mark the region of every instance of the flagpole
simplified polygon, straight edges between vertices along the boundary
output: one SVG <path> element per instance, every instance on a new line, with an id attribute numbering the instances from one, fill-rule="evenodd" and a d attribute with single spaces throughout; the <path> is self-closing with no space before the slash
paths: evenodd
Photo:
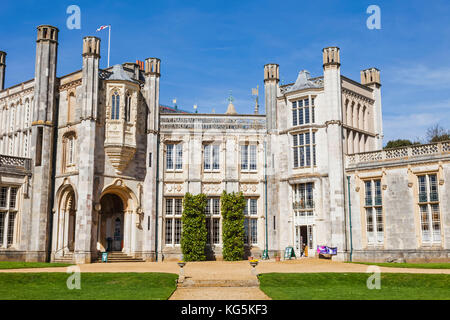
<path id="1" fill-rule="evenodd" d="M 110 66 L 110 49 L 111 33 L 111 25 L 109 25 L 109 33 L 108 48 L 108 69 Z"/>

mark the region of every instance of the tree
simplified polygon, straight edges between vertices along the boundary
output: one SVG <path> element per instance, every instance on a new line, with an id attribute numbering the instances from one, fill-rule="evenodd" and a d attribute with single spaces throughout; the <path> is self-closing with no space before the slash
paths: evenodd
<path id="1" fill-rule="evenodd" d="M 438 124 L 436 124 L 428 128 L 426 136 L 427 136 L 428 143 L 435 143 L 445 141 L 449 141 L 450 139 L 450 130 L 446 130 Z"/>
<path id="2" fill-rule="evenodd" d="M 207 235 L 205 211 L 207 203 L 207 198 L 205 194 L 194 195 L 187 193 L 184 198 L 183 203 L 182 226 L 181 245 L 184 261 L 206 261 L 206 252 L 205 254 L 207 239 Z"/>
<path id="3" fill-rule="evenodd" d="M 221 197 L 222 224 L 223 258 L 226 261 L 238 261 L 243 259 L 244 255 L 244 210 L 246 203 L 245 199 L 242 193 L 228 193 L 224 191 Z"/>
<path id="4" fill-rule="evenodd" d="M 392 140 L 387 143 L 384 149 L 388 149 L 404 147 L 421 144 L 419 143 L 421 142 L 411 142 L 410 140 L 404 139 L 400 139 L 396 140 Z"/>

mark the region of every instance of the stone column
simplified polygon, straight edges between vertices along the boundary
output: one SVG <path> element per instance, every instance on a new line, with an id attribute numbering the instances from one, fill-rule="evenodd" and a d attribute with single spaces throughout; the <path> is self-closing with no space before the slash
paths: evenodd
<path id="1" fill-rule="evenodd" d="M 59 30 L 55 27 L 45 25 L 37 27 L 38 33 L 36 48 L 36 59 L 34 93 L 34 104 L 32 128 L 31 150 L 32 162 L 32 200 L 31 217 L 23 216 L 24 222 L 29 225 L 29 244 L 27 261 L 43 261 L 47 259 L 49 235 L 51 231 L 49 230 L 52 211 L 51 191 L 52 187 L 52 174 L 53 166 L 52 159 L 55 146 L 53 144 L 57 119 L 55 118 L 57 89 L 58 83 L 56 76 L 58 41 L 58 34 Z"/>
<path id="2" fill-rule="evenodd" d="M 157 252 L 156 243 L 162 238 L 159 230 L 155 229 L 158 223 L 156 218 L 161 212 L 162 203 L 160 200 L 160 186 L 158 180 L 162 180 L 163 175 L 163 171 L 161 170 L 164 157 L 161 148 L 159 146 L 159 94 L 160 69 L 161 63 L 159 59 L 155 58 L 148 58 L 145 62 L 145 85 L 143 94 L 147 107 L 147 141 L 146 164 L 146 174 L 143 186 L 143 208 L 144 215 L 143 224 L 144 228 L 143 237 L 143 258 L 152 261 L 156 259 Z M 158 241 L 155 237 L 158 232 Z"/>
<path id="3" fill-rule="evenodd" d="M 85 37 L 83 40 L 83 54 L 82 87 L 81 120 L 78 132 L 79 133 L 77 142 L 79 146 L 78 163 L 79 172 L 77 212 L 75 226 L 75 252 L 74 257 L 76 263 L 90 263 L 92 259 L 96 259 L 96 239 L 92 236 L 96 234 L 95 225 L 93 221 L 95 197 L 94 190 L 95 164 L 96 137 L 98 114 L 98 104 L 100 45 L 100 39 L 95 37 Z"/>
<path id="4" fill-rule="evenodd" d="M 345 228 L 346 222 L 345 197 L 344 188 L 344 167 L 342 135 L 342 122 L 343 118 L 342 111 L 342 96 L 340 66 L 340 49 L 336 47 L 323 48 L 324 87 L 324 92 L 327 109 L 326 111 L 328 116 L 327 122 L 327 148 L 328 154 L 330 211 L 331 229 L 331 246 L 338 247 L 338 260 L 344 260 L 346 255 L 346 232 Z M 358 110 L 354 114 L 358 116 Z M 358 125 L 357 120 L 354 124 Z"/>

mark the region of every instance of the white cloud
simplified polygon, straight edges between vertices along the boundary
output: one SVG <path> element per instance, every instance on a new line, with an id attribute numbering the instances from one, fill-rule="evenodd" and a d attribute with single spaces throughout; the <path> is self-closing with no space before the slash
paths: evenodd
<path id="1" fill-rule="evenodd" d="M 406 85 L 410 85 L 417 86 L 439 88 L 450 88 L 450 67 L 444 67 L 434 68 L 424 65 L 417 65 L 412 67 L 411 66 L 405 67 L 396 67 L 386 71 L 390 81 L 393 82 L 397 82 Z"/>

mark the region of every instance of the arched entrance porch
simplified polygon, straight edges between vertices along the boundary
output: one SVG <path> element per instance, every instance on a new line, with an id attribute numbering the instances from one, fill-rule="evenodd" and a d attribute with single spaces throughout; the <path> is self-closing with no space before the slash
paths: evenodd
<path id="1" fill-rule="evenodd" d="M 104 190 L 100 198 L 98 214 L 97 245 L 98 252 L 122 252 L 128 255 L 134 255 L 136 243 L 137 226 L 139 218 L 135 211 L 136 203 L 136 199 L 132 191 L 123 185 L 114 184 Z"/>
<path id="2" fill-rule="evenodd" d="M 99 219 L 99 233 L 98 242 L 100 246 L 100 251 L 117 252 L 122 251 L 124 246 L 123 240 L 124 230 L 124 206 L 121 198 L 114 194 L 107 194 L 102 197 L 100 204 L 101 208 Z"/>

